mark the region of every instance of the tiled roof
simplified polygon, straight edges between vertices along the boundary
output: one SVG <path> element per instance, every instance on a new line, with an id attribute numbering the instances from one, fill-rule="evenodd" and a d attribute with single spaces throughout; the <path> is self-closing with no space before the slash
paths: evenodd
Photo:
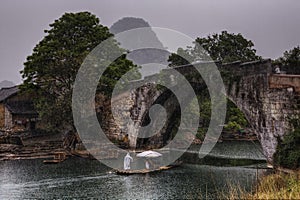
<path id="1" fill-rule="evenodd" d="M 17 93 L 19 90 L 18 86 L 13 86 L 15 87 L 3 88 L 0 90 L 0 102 L 4 101 L 5 100 L 9 97 Z"/>
<path id="2" fill-rule="evenodd" d="M 34 110 L 34 106 L 33 102 L 29 101 L 9 101 L 5 103 L 6 108 L 13 114 L 20 114 L 33 115 L 37 115 L 37 113 L 35 109 Z"/>

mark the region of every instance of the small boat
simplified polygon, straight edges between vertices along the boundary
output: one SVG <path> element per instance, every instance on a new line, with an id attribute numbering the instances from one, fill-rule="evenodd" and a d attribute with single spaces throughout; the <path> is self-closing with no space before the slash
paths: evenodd
<path id="1" fill-rule="evenodd" d="M 58 160 L 55 159 L 51 160 L 44 160 L 43 163 L 46 164 L 56 164 L 62 162 L 62 160 Z"/>
<path id="2" fill-rule="evenodd" d="M 176 162 L 176 163 L 166 166 L 162 166 L 158 168 L 154 169 L 148 169 L 132 170 L 128 170 L 118 169 L 114 170 L 115 173 L 121 175 L 126 175 L 139 174 L 143 174 L 157 172 L 170 169 L 178 166 L 183 163 L 181 162 Z"/>
<path id="3" fill-rule="evenodd" d="M 54 158 L 51 160 L 44 160 L 43 163 L 46 164 L 56 164 L 62 162 L 66 159 L 66 155 L 65 152 L 57 152 L 54 154 Z"/>

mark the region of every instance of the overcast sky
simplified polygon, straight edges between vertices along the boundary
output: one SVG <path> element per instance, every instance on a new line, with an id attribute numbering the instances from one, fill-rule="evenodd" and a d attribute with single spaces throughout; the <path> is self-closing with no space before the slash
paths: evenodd
<path id="1" fill-rule="evenodd" d="M 283 52 L 292 48 L 300 44 L 300 0 L 184 0 L 76 0 L 0 0 L 0 42 L 1 46 L 0 51 L 0 65 L 1 69 L 0 80 L 10 80 L 17 84 L 21 83 L 21 77 L 19 73 L 27 56 L 31 54 L 34 47 L 44 36 L 43 30 L 49 29 L 49 24 L 66 12 L 90 11 L 100 18 L 100 22 L 109 27 L 116 21 L 124 17 L 130 16 L 143 18 L 152 26 L 168 28 L 179 31 L 193 38 L 206 36 L 212 33 L 218 33 L 223 30 L 228 30 L 229 32 L 240 33 L 245 37 L 253 41 L 258 54 L 266 58 L 276 58 L 282 55 Z"/>

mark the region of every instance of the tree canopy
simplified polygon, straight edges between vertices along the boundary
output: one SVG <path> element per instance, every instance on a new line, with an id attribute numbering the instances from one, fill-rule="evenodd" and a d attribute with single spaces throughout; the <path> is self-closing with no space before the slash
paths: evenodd
<path id="1" fill-rule="evenodd" d="M 261 59 L 261 57 L 257 55 L 252 41 L 245 38 L 239 33 L 238 34 L 230 33 L 223 31 L 219 34 L 213 34 L 202 38 L 198 37 L 194 42 L 194 47 L 187 47 L 186 49 L 178 48 L 177 53 L 173 53 L 169 58 L 170 66 L 173 67 L 189 64 L 189 61 L 193 62 L 196 61 L 218 61 L 224 63 L 232 62 L 237 61 L 245 62 L 250 61 Z M 230 132 L 234 132 L 249 125 L 243 113 L 230 101 L 228 101 L 227 108 L 227 112 L 225 122 L 226 123 L 225 130 Z M 208 127 L 210 122 L 211 112 L 211 102 L 209 94 L 207 90 L 202 92 L 199 99 L 200 103 L 200 108 L 201 126 L 198 131 L 197 136 L 198 138 L 203 139 Z"/>
<path id="2" fill-rule="evenodd" d="M 188 64 L 188 61 L 181 57 L 189 58 L 193 61 L 206 61 L 210 58 L 215 61 L 219 61 L 224 63 L 229 62 L 240 61 L 244 62 L 249 61 L 260 59 L 260 57 L 256 55 L 256 50 L 252 47 L 254 47 L 253 41 L 245 39 L 239 32 L 238 34 L 230 33 L 223 31 L 219 34 L 213 34 L 203 38 L 199 37 L 194 41 L 194 47 L 187 47 L 186 49 L 180 48 L 178 49 L 177 54 L 172 54 L 169 58 L 170 66 L 176 66 L 181 65 Z"/>
<path id="3" fill-rule="evenodd" d="M 284 66 L 284 70 L 286 70 L 288 74 L 289 73 L 296 74 L 300 74 L 300 47 L 298 46 L 290 50 L 284 52 L 282 57 L 279 58 L 274 61 L 275 66 L 276 65 L 279 65 Z"/>
<path id="4" fill-rule="evenodd" d="M 32 55 L 28 56 L 27 60 L 24 64 L 25 66 L 21 73 L 24 80 L 22 88 L 26 90 L 34 90 L 36 94 L 35 99 L 35 104 L 40 116 L 51 128 L 60 130 L 73 128 L 73 124 L 71 104 L 72 91 L 77 72 L 85 58 L 95 47 L 103 41 L 113 36 L 110 32 L 108 28 L 100 24 L 100 20 L 94 15 L 88 12 L 80 12 L 78 13 L 66 13 L 61 17 L 50 24 L 50 30 L 45 30 L 46 36 L 34 47 Z M 125 56 L 120 56 L 105 72 L 106 76 L 100 83 L 103 93 L 109 93 L 116 82 L 121 76 L 125 72 L 135 67 L 130 61 L 126 60 Z M 117 42 L 113 41 L 113 45 L 118 46 Z"/>

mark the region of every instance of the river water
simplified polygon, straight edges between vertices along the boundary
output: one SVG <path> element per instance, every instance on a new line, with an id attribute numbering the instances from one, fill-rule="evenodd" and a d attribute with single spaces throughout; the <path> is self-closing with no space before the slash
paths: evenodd
<path id="1" fill-rule="evenodd" d="M 185 199 L 216 198 L 222 193 L 227 193 L 229 185 L 233 186 L 238 184 L 245 189 L 250 191 L 257 178 L 256 177 L 257 171 L 259 175 L 265 171 L 252 166 L 217 166 L 212 164 L 208 165 L 204 163 L 198 164 L 190 164 L 186 163 L 176 168 L 151 174 L 140 174 L 128 176 L 117 175 L 109 172 L 112 170 L 96 160 L 88 160 L 77 158 L 72 158 L 55 165 L 44 165 L 41 160 L 26 160 L 6 161 L 0 162 L 0 199 L 29 199 L 27 198 L 40 199 L 92 198 L 105 199 Z M 244 147 L 251 143 L 245 142 L 245 146 L 231 142 L 218 144 L 213 153 L 214 156 L 220 149 L 224 154 L 226 147 L 230 148 L 239 146 Z M 258 155 L 261 150 L 253 145 L 251 151 Z M 252 153 L 249 159 L 253 159 Z M 257 155 L 259 160 L 263 159 Z M 243 149 L 238 153 L 242 154 Z"/>

